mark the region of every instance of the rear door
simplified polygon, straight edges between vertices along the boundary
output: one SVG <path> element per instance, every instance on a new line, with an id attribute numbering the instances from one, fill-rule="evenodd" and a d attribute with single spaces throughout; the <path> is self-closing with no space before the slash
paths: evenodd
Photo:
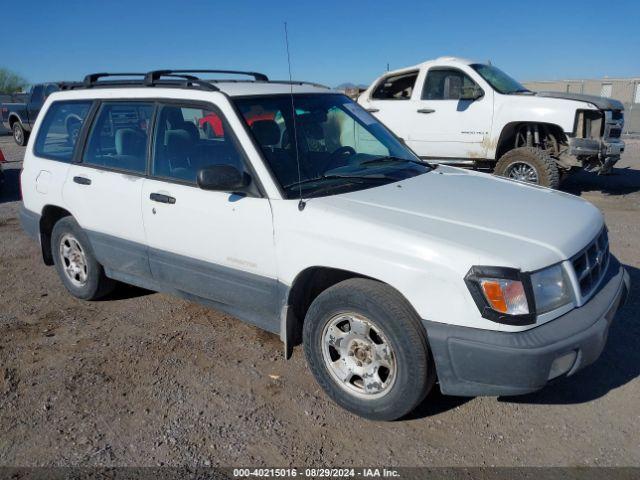
<path id="1" fill-rule="evenodd" d="M 276 271 L 271 208 L 267 198 L 223 192 L 201 190 L 196 183 L 197 173 L 202 167 L 220 164 L 230 164 L 241 170 L 248 171 L 242 150 L 220 110 L 210 104 L 172 102 L 160 106 L 158 110 L 150 175 L 144 182 L 142 193 L 142 211 L 150 264 L 154 279 L 161 284 L 213 302 L 219 307 L 268 330 L 277 331 L 279 327 Z M 215 118 L 215 127 L 210 126 Z"/>
<path id="2" fill-rule="evenodd" d="M 138 277 L 149 277 L 150 273 L 146 249 L 141 207 L 142 190 L 147 168 L 147 154 L 151 121 L 155 103 L 146 101 L 105 101 L 99 105 L 88 133 L 80 162 L 70 167 L 63 191 L 64 201 L 74 208 L 72 212 L 83 229 L 87 232 L 98 260 L 108 270 Z"/>
<path id="3" fill-rule="evenodd" d="M 420 89 L 414 92 L 411 109 L 408 116 L 408 125 L 406 143 L 422 157 L 460 159 L 486 158 L 487 148 L 493 113 L 493 92 L 489 89 L 482 90 L 470 76 L 458 68 L 450 67 L 430 67 Z M 464 90 L 480 89 L 484 94 L 476 100 L 464 100 L 460 98 Z"/>
<path id="4" fill-rule="evenodd" d="M 360 103 L 364 108 L 375 116 L 398 136 L 406 140 L 411 130 L 412 113 L 415 109 L 411 101 L 418 76 L 418 70 L 410 70 L 405 72 L 389 75 L 380 80 L 371 93 L 369 98 Z"/>

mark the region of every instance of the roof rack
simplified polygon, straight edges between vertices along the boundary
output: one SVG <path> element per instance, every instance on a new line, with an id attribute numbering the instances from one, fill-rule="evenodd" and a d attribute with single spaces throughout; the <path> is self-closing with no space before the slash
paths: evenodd
<path id="1" fill-rule="evenodd" d="M 67 90 L 87 88 L 112 87 L 158 87 L 195 88 L 210 91 L 217 91 L 221 90 L 214 84 L 221 82 L 258 82 L 301 85 L 310 85 L 329 89 L 329 87 L 311 82 L 280 80 L 270 80 L 264 73 L 250 71 L 208 69 L 197 69 L 189 70 L 185 69 L 175 70 L 165 69 L 161 70 L 153 70 L 146 73 L 109 73 L 105 72 L 88 74 L 84 78 L 82 82 L 64 82 L 59 86 L 63 90 Z M 195 75 L 200 73 L 244 75 L 254 78 L 252 79 L 202 79 Z"/>
<path id="2" fill-rule="evenodd" d="M 179 74 L 183 75 L 193 73 L 212 73 L 221 74 L 244 75 L 253 77 L 255 81 L 268 82 L 269 80 L 265 74 L 257 72 L 249 71 L 209 69 L 181 69 L 177 70 L 157 70 L 148 72 L 146 77 L 150 80 L 158 79 L 163 76 L 167 76 Z"/>

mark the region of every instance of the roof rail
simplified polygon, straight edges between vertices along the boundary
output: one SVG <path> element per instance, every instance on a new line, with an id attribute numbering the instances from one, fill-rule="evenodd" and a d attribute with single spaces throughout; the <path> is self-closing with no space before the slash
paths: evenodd
<path id="1" fill-rule="evenodd" d="M 228 70 L 208 69 L 181 69 L 177 70 L 156 70 L 147 73 L 147 77 L 151 79 L 157 79 L 164 76 L 179 74 L 183 75 L 193 73 L 208 73 L 231 74 L 251 76 L 256 81 L 268 82 L 269 80 L 265 74 L 251 71 Z"/>
<path id="2" fill-rule="evenodd" d="M 108 73 L 104 72 L 102 73 L 97 73 L 89 74 L 84 77 L 83 83 L 85 87 L 89 87 L 94 86 L 99 79 L 107 77 L 126 77 L 139 76 L 144 77 L 146 73 Z"/>

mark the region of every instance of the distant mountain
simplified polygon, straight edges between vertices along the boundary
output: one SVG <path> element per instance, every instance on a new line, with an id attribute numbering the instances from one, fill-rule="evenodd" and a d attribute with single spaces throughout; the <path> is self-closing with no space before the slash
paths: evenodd
<path id="1" fill-rule="evenodd" d="M 355 84 L 351 82 L 345 82 L 335 87 L 336 90 L 341 90 L 349 88 L 356 88 L 365 89 L 369 86 L 368 85 L 360 84 Z"/>

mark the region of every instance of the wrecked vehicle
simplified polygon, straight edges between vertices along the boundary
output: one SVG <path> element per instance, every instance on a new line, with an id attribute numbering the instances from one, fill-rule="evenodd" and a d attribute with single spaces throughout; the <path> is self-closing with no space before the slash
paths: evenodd
<path id="1" fill-rule="evenodd" d="M 444 57 L 387 73 L 378 79 L 359 97 L 358 102 L 397 134 L 422 158 L 434 162 L 494 170 L 495 174 L 557 189 L 563 176 L 577 168 L 604 174 L 609 172 L 624 150 L 625 144 L 620 139 L 624 123 L 622 103 L 614 99 L 565 92 L 532 92 L 494 66 L 453 57 Z"/>

